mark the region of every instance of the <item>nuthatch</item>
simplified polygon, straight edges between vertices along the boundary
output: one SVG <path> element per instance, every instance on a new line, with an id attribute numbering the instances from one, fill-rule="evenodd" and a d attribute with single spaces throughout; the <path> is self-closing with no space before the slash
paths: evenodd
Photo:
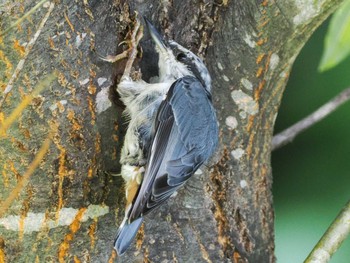
<path id="1" fill-rule="evenodd" d="M 212 103 L 211 88 L 211 78 L 206 67 L 200 58 L 184 47 L 173 41 L 165 41 L 150 22 L 145 19 L 150 34 L 155 44 L 159 59 L 159 77 L 156 83 L 147 83 L 142 80 L 134 81 L 129 77 L 133 61 L 137 54 L 137 45 L 142 36 L 142 28 L 136 18 L 135 26 L 131 39 L 131 45 L 129 57 L 125 70 L 117 89 L 126 108 L 125 112 L 130 120 L 121 154 L 121 174 L 126 183 L 126 206 L 125 217 L 119 229 L 115 243 L 115 248 L 119 255 L 123 254 L 130 245 L 142 223 L 143 217 L 164 202 L 188 180 L 202 164 L 210 158 L 216 148 L 218 141 L 218 128 L 216 116 Z M 104 59 L 110 61 L 115 61 L 121 58 L 117 57 Z"/>

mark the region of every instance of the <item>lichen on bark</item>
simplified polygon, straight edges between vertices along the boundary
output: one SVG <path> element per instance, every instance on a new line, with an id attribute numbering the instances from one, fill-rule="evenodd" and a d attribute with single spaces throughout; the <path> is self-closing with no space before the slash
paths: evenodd
<path id="1" fill-rule="evenodd" d="M 116 54 L 126 48 L 121 44 L 130 29 L 130 17 L 136 12 L 147 17 L 168 37 L 186 46 L 203 57 L 213 78 L 213 96 L 220 126 L 220 147 L 210 163 L 202 168 L 203 174 L 194 176 L 178 194 L 157 211 L 146 218 L 145 225 L 137 238 L 137 246 L 132 247 L 120 262 L 274 262 L 273 206 L 271 192 L 272 177 L 270 163 L 270 143 L 275 119 L 292 64 L 300 49 L 314 30 L 343 1 L 286 1 L 282 3 L 274 1 L 218 1 L 197 0 L 192 2 L 176 1 L 127 1 L 109 0 L 73 1 L 54 1 L 55 6 L 26 60 L 0 113 L 0 124 L 48 73 L 55 72 L 57 79 L 30 104 L 0 140 L 0 197 L 3 201 L 16 186 L 51 129 L 56 126 L 51 146 L 38 168 L 5 215 L 0 220 L 0 261 L 5 258 L 7 262 L 45 261 L 106 262 L 120 261 L 113 251 L 113 240 L 124 211 L 124 192 L 121 178 L 111 176 L 108 172 L 118 172 L 120 152 L 125 126 L 121 113 L 123 109 L 116 96 L 115 87 L 124 66 L 124 61 L 111 65 L 99 60 L 98 55 Z M 0 38 L 0 91 L 2 95 L 16 66 L 23 57 L 23 52 L 50 7 L 46 4 L 8 34 Z M 157 74 L 157 61 L 150 39 L 146 35 L 142 41 L 142 58 L 135 63 L 135 67 L 140 67 L 146 80 Z M 28 1 L 8 1 L 1 5 L 2 30 L 11 24 L 13 17 L 20 17 L 35 4 Z M 40 219 L 40 231 L 26 232 L 29 218 Z M 9 216 L 14 216 L 23 229 L 18 231 L 10 228 L 4 223 Z M 92 206 L 108 212 L 90 214 Z M 307 8 L 314 10 L 305 16 Z"/>

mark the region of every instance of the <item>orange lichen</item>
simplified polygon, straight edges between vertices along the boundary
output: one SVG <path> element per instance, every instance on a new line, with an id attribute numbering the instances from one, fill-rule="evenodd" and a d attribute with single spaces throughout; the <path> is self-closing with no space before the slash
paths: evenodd
<path id="1" fill-rule="evenodd" d="M 144 229 L 144 224 L 142 224 L 137 234 L 136 239 L 136 246 L 137 250 L 141 250 L 141 249 L 144 239 L 145 234 Z"/>
<path id="2" fill-rule="evenodd" d="M 0 50 L 0 60 L 5 63 L 5 69 L 6 67 L 5 76 L 8 78 L 10 78 L 12 74 L 13 65 L 12 64 L 8 58 L 4 55 L 3 51 Z"/>
<path id="3" fill-rule="evenodd" d="M 76 79 L 79 78 L 79 71 L 77 70 L 72 70 L 74 71 L 70 71 L 69 73 L 71 76 L 72 77 Z"/>
<path id="4" fill-rule="evenodd" d="M 21 132 L 26 139 L 29 139 L 31 136 L 29 129 L 21 127 Z"/>
<path id="5" fill-rule="evenodd" d="M 117 256 L 117 254 L 115 250 L 112 250 L 111 256 L 110 257 L 108 261 L 108 263 L 113 263 Z"/>
<path id="6" fill-rule="evenodd" d="M 21 175 L 20 174 L 15 167 L 14 162 L 11 160 L 8 161 L 9 169 L 14 175 L 17 181 L 19 181 L 21 179 Z"/>
<path id="7" fill-rule="evenodd" d="M 77 118 L 75 117 L 75 113 L 72 109 L 68 110 L 67 118 L 68 118 L 72 125 L 72 130 L 74 131 L 78 131 L 82 129 L 83 127 L 79 122 Z"/>
<path id="8" fill-rule="evenodd" d="M 50 48 L 50 49 L 55 50 L 56 49 L 55 46 L 53 39 L 50 37 L 49 36 L 48 40 Z"/>
<path id="9" fill-rule="evenodd" d="M 74 263 L 81 263 L 81 262 L 77 256 L 74 256 L 73 261 L 74 259 Z"/>
<path id="10" fill-rule="evenodd" d="M 75 70 L 76 71 L 71 71 L 70 74 L 70 76 L 76 79 L 79 77 L 79 71 Z"/>
<path id="11" fill-rule="evenodd" d="M 86 210 L 85 206 L 84 208 L 80 208 L 73 221 L 70 225 L 69 227 L 70 231 L 69 233 L 65 235 L 63 242 L 60 244 L 58 254 L 58 259 L 60 263 L 64 263 L 65 262 L 65 258 L 70 247 L 70 243 L 74 238 L 75 233 L 80 229 L 81 225 L 81 221 L 84 214 Z"/>
<path id="12" fill-rule="evenodd" d="M 264 40 L 260 38 L 256 43 L 259 47 L 260 46 L 264 43 Z"/>
<path id="13" fill-rule="evenodd" d="M 25 52 L 25 47 L 21 45 L 20 44 L 18 40 L 16 39 L 14 42 L 13 46 L 16 51 L 21 55 L 19 56 L 24 56 Z"/>
<path id="14" fill-rule="evenodd" d="M 62 59 L 61 61 L 60 59 L 60 64 L 61 64 L 63 68 L 67 69 L 71 67 L 70 66 L 66 60 Z"/>
<path id="15" fill-rule="evenodd" d="M 264 68 L 263 67 L 259 67 L 256 73 L 256 77 L 259 78 L 261 77 L 264 71 Z"/>
<path id="16" fill-rule="evenodd" d="M 101 135 L 98 133 L 97 132 L 95 139 L 95 151 L 97 154 L 101 152 Z"/>
<path id="17" fill-rule="evenodd" d="M 27 91 L 31 91 L 32 89 L 31 80 L 30 76 L 26 73 L 24 74 L 23 75 L 22 82 Z"/>
<path id="18" fill-rule="evenodd" d="M 254 123 L 254 118 L 255 120 L 254 116 L 249 116 L 247 127 L 247 133 L 251 133 L 250 132 L 252 128 Z"/>
<path id="19" fill-rule="evenodd" d="M 208 263 L 212 263 L 211 259 L 210 261 L 209 253 L 206 249 L 201 240 L 198 232 L 196 231 L 194 231 L 197 242 L 199 244 L 202 256 L 203 259 Z"/>
<path id="20" fill-rule="evenodd" d="M 267 38 L 261 38 L 255 43 L 259 46 L 261 46 L 267 42 Z"/>
<path id="21" fill-rule="evenodd" d="M 5 83 L 0 80 L 0 91 L 4 92 L 6 88 L 6 83 Z"/>
<path id="22" fill-rule="evenodd" d="M 272 52 L 269 52 L 268 56 L 266 60 L 265 68 L 265 72 L 267 72 L 269 68 L 271 58 Z"/>
<path id="23" fill-rule="evenodd" d="M 94 219 L 93 223 L 89 226 L 89 230 L 88 234 L 89 232 L 90 242 L 90 248 L 93 249 L 95 245 L 96 237 L 95 235 L 97 227 L 97 222 L 98 222 L 97 218 L 94 218 Z"/>
<path id="24" fill-rule="evenodd" d="M 19 149 L 19 150 L 23 152 L 27 152 L 28 150 L 26 146 L 21 142 L 20 141 L 13 137 L 11 137 L 11 141 L 13 145 L 13 147 L 15 147 Z"/>
<path id="25" fill-rule="evenodd" d="M 59 102 L 56 103 L 58 109 L 60 113 L 63 113 L 65 110 L 65 108 L 63 104 L 59 101 Z"/>
<path id="26" fill-rule="evenodd" d="M 74 26 L 73 25 L 69 19 L 65 11 L 64 13 L 64 17 L 70 28 L 72 32 L 75 32 Z"/>
<path id="27" fill-rule="evenodd" d="M 64 177 L 65 177 L 67 173 L 66 162 L 66 150 L 60 143 L 60 137 L 59 128 L 59 124 L 60 123 L 55 120 L 50 120 L 49 125 L 54 135 L 53 140 L 53 141 L 60 153 L 58 158 L 59 162 L 58 173 L 58 203 L 56 213 L 56 220 L 58 220 L 59 216 L 59 212 L 63 205 L 63 189 L 62 189 Z"/>
<path id="28" fill-rule="evenodd" d="M 261 28 L 267 25 L 270 20 L 271 19 L 265 18 L 267 19 L 260 24 L 259 25 L 260 29 Z"/>
<path id="29" fill-rule="evenodd" d="M 92 13 L 90 9 L 86 9 L 84 10 L 87 15 L 89 16 L 90 20 L 94 21 L 94 18 Z"/>
<path id="30" fill-rule="evenodd" d="M 19 90 L 20 99 L 23 100 L 28 94 L 24 91 L 22 87 L 19 87 L 18 92 Z M 34 101 L 34 98 L 33 99 Z"/>
<path id="31" fill-rule="evenodd" d="M 58 82 L 62 87 L 66 87 L 68 83 L 68 82 L 64 74 L 60 72 L 58 74 L 58 79 L 57 77 Z"/>
<path id="32" fill-rule="evenodd" d="M 97 89 L 96 86 L 91 83 L 88 85 L 88 90 L 89 94 L 93 95 L 94 94 L 95 94 Z"/>
<path id="33" fill-rule="evenodd" d="M 84 214 L 87 209 L 88 208 L 82 207 L 84 208 L 80 208 L 69 228 L 70 228 L 71 233 L 74 234 L 78 231 L 81 225 L 81 220 Z"/>
<path id="34" fill-rule="evenodd" d="M 149 250 L 147 246 L 144 251 L 144 254 L 143 263 L 151 263 L 151 261 L 149 259 Z"/>
<path id="35" fill-rule="evenodd" d="M 89 166 L 88 173 L 88 178 L 92 178 L 93 176 L 93 169 L 90 167 Z"/>
<path id="36" fill-rule="evenodd" d="M 233 253 L 233 262 L 236 263 L 242 262 L 242 258 L 240 254 L 236 251 Z"/>
<path id="37" fill-rule="evenodd" d="M 94 125 L 95 123 L 96 118 L 95 109 L 95 105 L 91 96 L 88 96 L 88 105 L 89 111 L 91 115 L 91 125 Z"/>
<path id="38" fill-rule="evenodd" d="M 93 78 L 95 78 L 97 74 L 95 71 L 90 68 L 89 73 L 89 75 Z"/>
<path id="39" fill-rule="evenodd" d="M 260 64 L 265 56 L 265 54 L 259 54 L 256 60 L 256 64 Z"/>
<path id="40" fill-rule="evenodd" d="M 222 186 L 223 178 L 222 170 L 227 168 L 225 166 L 230 155 L 228 149 L 225 147 L 222 157 L 218 163 L 214 167 L 214 171 L 210 174 L 210 178 L 213 187 L 211 195 L 214 205 L 215 209 L 214 214 L 215 221 L 217 222 L 218 234 L 218 242 L 222 247 L 225 252 L 228 248 L 232 246 L 230 239 L 226 232 L 228 225 L 228 220 L 226 217 L 225 212 L 221 203 L 226 201 L 226 194 L 223 184 Z"/>
<path id="41" fill-rule="evenodd" d="M 246 148 L 246 152 L 248 157 L 250 157 L 252 152 L 253 145 L 254 143 L 255 133 L 250 133 L 248 144 Z"/>
<path id="42" fill-rule="evenodd" d="M 268 0 L 264 0 L 261 4 L 262 6 L 266 7 L 268 4 Z"/>
<path id="43" fill-rule="evenodd" d="M 0 263 L 5 263 L 6 261 L 6 256 L 4 251 L 5 243 L 4 239 L 1 236 L 0 239 Z"/>
<path id="44" fill-rule="evenodd" d="M 263 81 L 259 82 L 258 88 L 255 90 L 254 95 L 254 99 L 257 100 L 259 99 L 262 91 L 266 83 L 266 80 L 261 80 Z"/>
<path id="45" fill-rule="evenodd" d="M 176 232 L 183 243 L 184 243 L 184 239 L 185 241 L 183 234 L 182 235 L 181 230 L 178 224 L 176 223 L 174 223 L 173 226 Z"/>
<path id="46" fill-rule="evenodd" d="M 67 173 L 67 169 L 65 165 L 66 159 L 66 149 L 59 144 L 56 144 L 56 145 L 60 152 L 59 157 L 59 164 L 58 175 L 59 179 L 58 190 L 58 203 L 56 215 L 56 220 L 58 220 L 59 216 L 59 212 L 61 209 L 63 205 L 63 180 Z"/>

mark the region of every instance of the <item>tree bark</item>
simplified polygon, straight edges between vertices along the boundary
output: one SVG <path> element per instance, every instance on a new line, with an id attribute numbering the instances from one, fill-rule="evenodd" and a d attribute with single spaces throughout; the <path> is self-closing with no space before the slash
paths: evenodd
<path id="1" fill-rule="evenodd" d="M 47 3 L 0 40 L 0 87 L 3 93 L 19 61 L 25 57 L 24 65 L 15 79 L 13 87 L 0 110 L 0 124 L 48 73 L 55 72 L 58 78 L 27 107 L 20 117 L 0 139 L 0 199 L 3 203 L 15 189 L 49 133 L 53 133 L 52 145 L 40 165 L 21 190 L 17 198 L 0 218 L 0 262 L 226 262 L 274 262 L 274 215 L 271 191 L 272 179 L 270 160 L 273 128 L 282 96 L 294 59 L 311 34 L 340 4 L 342 0 L 272 1 L 203 1 L 106 0 L 74 1 L 58 0 L 28 55 L 23 54 L 49 8 Z M 118 172 L 120 151 L 125 127 L 121 113 L 123 108 L 116 95 L 115 88 L 126 61 L 109 64 L 100 60 L 95 52 L 103 55 L 120 53 L 124 46 L 118 46 L 131 29 L 131 21 L 134 11 L 150 19 L 168 37 L 189 48 L 203 57 L 213 78 L 213 96 L 220 126 L 220 146 L 210 163 L 202 167 L 203 174 L 196 174 L 177 195 L 152 214 L 146 217 L 145 224 L 136 239 L 136 244 L 120 259 L 113 251 L 113 243 L 117 229 L 124 215 L 124 193 L 122 179 L 105 172 Z M 143 54 L 134 66 L 140 66 L 145 81 L 157 74 L 157 59 L 150 39 L 147 33 L 141 43 Z M 34 5 L 29 1 L 9 1 L 2 4 L 0 24 L 3 30 L 13 22 L 13 17 L 20 17 Z"/>

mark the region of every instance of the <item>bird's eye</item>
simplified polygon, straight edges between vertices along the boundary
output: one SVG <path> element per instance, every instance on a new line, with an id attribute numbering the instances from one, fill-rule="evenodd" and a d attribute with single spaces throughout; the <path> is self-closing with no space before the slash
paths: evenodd
<path id="1" fill-rule="evenodd" d="M 186 58 L 187 57 L 185 53 L 179 53 L 176 58 L 178 61 L 184 61 Z"/>

